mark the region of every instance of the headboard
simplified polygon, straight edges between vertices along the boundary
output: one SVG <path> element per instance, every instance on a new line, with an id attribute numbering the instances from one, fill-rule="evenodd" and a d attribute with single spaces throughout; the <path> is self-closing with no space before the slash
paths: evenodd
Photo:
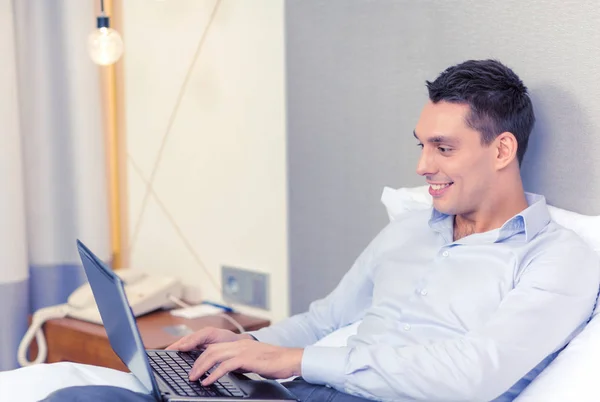
<path id="1" fill-rule="evenodd" d="M 414 173 L 418 156 L 412 131 L 427 96 L 424 81 L 433 79 L 446 67 L 468 59 L 496 58 L 515 70 L 531 91 L 537 122 L 522 168 L 526 190 L 546 194 L 549 203 L 584 214 L 600 214 L 600 27 L 600 3 L 596 0 L 541 0 L 534 2 L 507 0 L 494 2 L 471 0 L 434 1 L 290 0 L 285 5 L 288 142 L 290 284 L 292 313 L 304 311 L 310 301 L 326 295 L 349 268 L 356 257 L 386 222 L 385 212 L 379 201 L 383 186 L 397 187 L 422 185 L 424 181 Z"/>
<path id="2" fill-rule="evenodd" d="M 560 87 L 556 85 L 535 84 L 535 79 L 530 88 L 537 120 L 521 170 L 526 190 L 546 195 L 549 204 L 592 216 L 600 214 L 600 102 L 596 99 L 587 99 L 593 90 L 579 88 L 582 95 L 578 96 L 572 87 L 580 87 L 580 83 L 574 83 L 569 87 Z M 600 89 L 600 80 L 595 76 L 595 87 Z"/>

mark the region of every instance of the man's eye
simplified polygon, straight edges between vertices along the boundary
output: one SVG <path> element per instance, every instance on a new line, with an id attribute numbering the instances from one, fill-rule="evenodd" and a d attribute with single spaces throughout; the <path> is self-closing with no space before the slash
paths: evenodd
<path id="1" fill-rule="evenodd" d="M 438 147 L 438 150 L 442 153 L 446 153 L 450 151 L 452 149 L 445 147 L 440 147 L 442 146 Z"/>
<path id="2" fill-rule="evenodd" d="M 418 147 L 422 149 L 423 149 L 423 145 L 424 146 L 422 143 L 418 143 L 417 146 Z"/>

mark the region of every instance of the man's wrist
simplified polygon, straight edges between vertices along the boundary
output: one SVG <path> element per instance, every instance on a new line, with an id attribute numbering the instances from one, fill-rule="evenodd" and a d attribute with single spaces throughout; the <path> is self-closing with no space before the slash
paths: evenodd
<path id="1" fill-rule="evenodd" d="M 302 348 L 289 348 L 290 362 L 292 372 L 289 376 L 301 376 L 302 360 L 304 349 Z"/>
<path id="2" fill-rule="evenodd" d="M 240 334 L 240 339 L 246 339 L 251 340 L 258 341 L 254 336 L 248 333 L 244 333 Z"/>

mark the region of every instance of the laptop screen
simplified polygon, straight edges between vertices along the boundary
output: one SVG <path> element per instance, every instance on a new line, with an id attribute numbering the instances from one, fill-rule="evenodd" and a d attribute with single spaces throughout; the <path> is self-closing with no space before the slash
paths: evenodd
<path id="1" fill-rule="evenodd" d="M 152 392 L 156 399 L 160 399 L 160 394 L 149 365 L 144 347 L 132 312 L 127 300 L 124 290 L 123 282 L 96 256 L 78 239 L 77 244 L 82 262 L 112 348 L 123 362 L 149 392 Z"/>

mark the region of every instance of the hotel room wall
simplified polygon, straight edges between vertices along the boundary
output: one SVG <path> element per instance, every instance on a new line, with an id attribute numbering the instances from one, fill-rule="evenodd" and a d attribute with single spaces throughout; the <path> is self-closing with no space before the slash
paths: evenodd
<path id="1" fill-rule="evenodd" d="M 289 216 L 291 313 L 304 311 L 312 300 L 327 295 L 368 243 L 386 223 L 387 216 L 379 200 L 383 186 L 415 186 L 425 182 L 414 173 L 419 153 L 412 132 L 423 104 L 427 99 L 425 80 L 433 80 L 445 67 L 468 59 L 497 58 L 515 70 L 530 89 L 538 120 L 523 167 L 526 190 L 544 193 L 550 203 L 582 213 L 600 214 L 600 99 L 597 94 L 600 83 L 600 3 L 596 0 L 543 0 L 532 2 L 509 0 L 498 2 L 469 0 L 435 1 L 290 0 L 285 3 L 288 138 Z"/>
<path id="2" fill-rule="evenodd" d="M 152 272 L 176 275 L 188 283 L 200 286 L 205 298 L 220 301 L 220 266 L 225 264 L 270 274 L 270 311 L 241 308 L 243 312 L 278 320 L 288 315 L 287 272 L 287 239 L 283 0 L 234 1 L 194 0 L 165 1 L 128 0 L 123 2 L 123 32 L 126 49 L 124 54 L 129 222 L 130 265 Z M 146 184 L 152 177 L 154 169 L 153 192 L 145 201 Z M 194 55 L 205 31 L 205 38 L 194 64 Z M 189 250 L 178 233 L 178 227 L 193 251 Z M 199 256 L 207 271 L 195 260 L 193 254 Z M 188 68 L 192 72 L 185 84 Z M 183 96 L 178 97 L 183 85 Z"/>

